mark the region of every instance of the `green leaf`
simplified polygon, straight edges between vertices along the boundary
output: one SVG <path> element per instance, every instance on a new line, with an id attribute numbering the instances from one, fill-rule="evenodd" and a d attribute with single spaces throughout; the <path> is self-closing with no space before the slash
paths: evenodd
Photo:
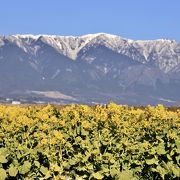
<path id="1" fill-rule="evenodd" d="M 94 168 L 92 164 L 88 164 L 90 165 L 87 165 L 87 169 L 89 170 L 93 170 Z"/>
<path id="2" fill-rule="evenodd" d="M 88 160 L 90 156 L 85 155 L 87 156 L 83 157 L 82 162 L 84 163 L 88 162 Z"/>
<path id="3" fill-rule="evenodd" d="M 150 154 L 154 155 L 155 153 L 156 155 L 156 148 L 154 146 L 152 149 L 151 147 Z"/>
<path id="4" fill-rule="evenodd" d="M 173 173 L 176 177 L 180 177 L 180 171 L 178 167 L 174 165 L 171 169 Z"/>
<path id="5" fill-rule="evenodd" d="M 45 175 L 49 172 L 48 168 L 47 168 L 43 166 L 41 166 L 40 171 L 43 175 Z"/>
<path id="6" fill-rule="evenodd" d="M 22 156 L 21 153 L 16 153 L 17 158 L 18 160 L 21 159 Z"/>
<path id="7" fill-rule="evenodd" d="M 166 153 L 165 149 L 161 148 L 163 149 L 159 148 L 157 150 L 157 154 L 161 154 L 159 155 L 163 154 L 162 155 L 166 154 Z"/>
<path id="8" fill-rule="evenodd" d="M 178 148 L 180 148 L 180 139 L 176 139 L 178 140 L 175 140 L 175 143 Z"/>
<path id="9" fill-rule="evenodd" d="M 164 143 L 160 143 L 157 147 L 156 151 L 158 155 L 159 154 L 166 154 L 165 147 L 164 148 Z"/>
<path id="10" fill-rule="evenodd" d="M 7 163 L 8 162 L 6 158 L 6 156 L 2 155 L 0 155 L 0 163 Z"/>
<path id="11" fill-rule="evenodd" d="M 5 148 L 0 148 L 0 155 L 4 155 L 4 156 L 8 155 L 7 152 L 9 151 Z"/>
<path id="12" fill-rule="evenodd" d="M 179 153 L 180 153 L 180 140 L 177 140 L 175 141 L 177 149 L 176 152 Z"/>
<path id="13" fill-rule="evenodd" d="M 136 166 L 133 170 L 132 168 L 133 172 L 142 172 L 142 169 L 139 165 L 137 168 Z"/>
<path id="14" fill-rule="evenodd" d="M 120 171 L 114 168 L 113 167 L 110 171 L 110 175 L 113 177 L 114 177 L 119 174 Z"/>
<path id="15" fill-rule="evenodd" d="M 160 176 L 164 179 L 164 177 L 168 172 L 168 171 L 160 166 L 157 166 L 156 169 L 158 173 L 159 171 Z"/>
<path id="16" fill-rule="evenodd" d="M 170 160 L 171 162 L 172 158 L 168 153 L 167 156 L 168 160 Z"/>
<path id="17" fill-rule="evenodd" d="M 102 172 L 109 173 L 110 169 L 109 169 L 107 164 L 104 164 L 102 167 Z"/>
<path id="18" fill-rule="evenodd" d="M 96 155 L 100 154 L 100 153 L 99 149 L 94 149 L 92 152 L 92 154 Z"/>
<path id="19" fill-rule="evenodd" d="M 55 172 L 60 172 L 61 171 L 61 167 L 56 164 L 54 164 L 53 169 Z"/>
<path id="20" fill-rule="evenodd" d="M 111 164 L 117 163 L 116 162 L 116 160 L 112 158 L 109 160 Z"/>
<path id="21" fill-rule="evenodd" d="M 180 155 L 176 156 L 177 165 L 178 164 L 180 164 Z"/>
<path id="22" fill-rule="evenodd" d="M 75 179 L 76 180 L 82 180 L 86 178 L 85 176 L 81 177 L 77 175 Z M 83 179 L 83 177 L 84 177 L 84 178 Z"/>
<path id="23" fill-rule="evenodd" d="M 35 166 L 39 168 L 40 167 L 40 163 L 38 161 L 34 161 Z"/>
<path id="24" fill-rule="evenodd" d="M 12 168 L 11 166 L 8 170 L 10 176 L 12 177 L 16 177 L 17 173 L 18 173 L 18 169 L 17 168 L 12 166 Z"/>
<path id="25" fill-rule="evenodd" d="M 50 171 L 48 171 L 45 176 L 44 179 L 50 179 L 48 178 L 52 177 Z"/>
<path id="26" fill-rule="evenodd" d="M 78 166 L 76 169 L 79 171 L 87 171 L 86 167 L 84 166 Z"/>
<path id="27" fill-rule="evenodd" d="M 96 179 L 103 179 L 104 176 L 99 172 L 95 172 L 97 173 L 93 173 L 93 177 Z"/>
<path id="28" fill-rule="evenodd" d="M 20 174 L 25 174 L 29 172 L 31 168 L 31 163 L 29 161 L 25 161 L 23 165 L 21 166 L 19 170 L 20 172 Z"/>
<path id="29" fill-rule="evenodd" d="M 82 128 L 81 133 L 82 135 L 86 136 L 90 133 L 89 132 L 83 129 Z"/>
<path id="30" fill-rule="evenodd" d="M 69 162 L 70 165 L 74 165 L 78 163 L 78 161 L 74 158 L 72 159 L 70 159 Z"/>
<path id="31" fill-rule="evenodd" d="M 156 164 L 158 164 L 158 161 L 154 158 L 152 159 L 146 159 L 146 163 L 149 165 Z"/>
<path id="32" fill-rule="evenodd" d="M 120 180 L 136 180 L 137 178 L 133 176 L 133 172 L 129 170 L 125 170 L 127 171 L 123 171 L 119 173 L 118 178 Z"/>
<path id="33" fill-rule="evenodd" d="M 5 180 L 7 177 L 6 171 L 4 169 L 0 168 L 0 180 Z"/>
<path id="34" fill-rule="evenodd" d="M 62 164 L 64 168 L 65 169 L 69 169 L 70 167 L 69 163 L 65 161 L 64 160 Z"/>

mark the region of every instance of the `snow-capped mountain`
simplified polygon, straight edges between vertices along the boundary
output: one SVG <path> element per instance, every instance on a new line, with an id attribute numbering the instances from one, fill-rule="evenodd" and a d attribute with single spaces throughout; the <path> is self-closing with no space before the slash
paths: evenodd
<path id="1" fill-rule="evenodd" d="M 74 97 L 79 101 L 89 102 L 93 101 L 104 102 L 111 100 L 124 103 L 136 104 L 159 103 L 173 103 L 178 104 L 180 100 L 180 43 L 173 40 L 166 40 L 162 39 L 156 40 L 132 40 L 109 34 L 102 33 L 91 34 L 80 36 L 30 35 L 22 35 L 0 36 L 0 88 L 1 96 L 9 96 L 18 92 L 45 91 L 56 91 L 65 93 Z"/>

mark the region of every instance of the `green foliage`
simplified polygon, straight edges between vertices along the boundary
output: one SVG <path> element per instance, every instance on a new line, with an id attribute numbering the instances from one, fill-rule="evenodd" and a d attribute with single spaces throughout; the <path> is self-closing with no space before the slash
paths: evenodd
<path id="1" fill-rule="evenodd" d="M 12 177 L 16 177 L 17 173 L 18 175 L 18 171 L 17 167 L 15 167 L 11 166 L 8 170 L 9 176 Z"/>
<path id="2" fill-rule="evenodd" d="M 84 105 L 73 105 L 65 106 L 60 108 L 49 105 L 45 107 L 37 106 L 0 106 L 0 180 L 11 179 L 68 179 L 100 179 L 125 180 L 148 179 L 180 179 L 180 113 L 179 109 L 171 111 L 160 105 L 156 107 L 148 106 L 144 109 L 140 109 L 111 103 L 106 106 L 99 105 L 92 107 Z"/>
<path id="3" fill-rule="evenodd" d="M 5 180 L 7 177 L 6 171 L 2 168 L 0 168 L 0 180 Z"/>
<path id="4" fill-rule="evenodd" d="M 30 171 L 31 167 L 31 163 L 29 161 L 25 161 L 22 166 L 19 167 L 19 170 L 20 174 L 24 175 L 28 173 Z"/>

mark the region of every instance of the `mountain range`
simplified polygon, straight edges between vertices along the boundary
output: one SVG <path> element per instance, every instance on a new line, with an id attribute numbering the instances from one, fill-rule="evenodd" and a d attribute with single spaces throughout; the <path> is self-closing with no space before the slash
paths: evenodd
<path id="1" fill-rule="evenodd" d="M 0 99 L 13 99 L 24 102 L 39 102 L 43 101 L 47 102 L 66 103 L 72 102 L 75 103 L 89 103 L 87 104 L 105 103 L 112 101 L 123 104 L 138 105 L 156 104 L 161 103 L 168 105 L 180 105 L 180 43 L 174 40 L 163 39 L 153 40 L 134 40 L 123 38 L 119 36 L 103 33 L 78 36 L 35 35 L 18 35 L 0 36 Z"/>

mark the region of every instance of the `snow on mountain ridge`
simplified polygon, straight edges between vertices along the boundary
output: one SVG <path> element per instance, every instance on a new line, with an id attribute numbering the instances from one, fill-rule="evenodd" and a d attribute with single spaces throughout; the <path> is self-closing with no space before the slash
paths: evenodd
<path id="1" fill-rule="evenodd" d="M 107 38 L 114 38 L 118 37 L 118 36 L 102 33 L 98 33 L 96 34 L 91 34 L 80 36 L 64 36 L 46 35 L 14 35 L 15 38 L 22 39 L 28 39 L 32 38 L 34 40 L 41 38 L 41 40 L 54 48 L 60 53 L 61 53 L 66 56 L 67 56 L 71 59 L 74 60 L 76 59 L 78 54 L 81 49 L 93 40 L 101 36 L 105 36 Z M 21 46 L 18 42 L 17 44 L 20 48 Z M 24 50 L 24 47 L 23 48 Z M 27 50 L 26 51 L 27 53 Z"/>
<path id="2" fill-rule="evenodd" d="M 119 36 L 105 33 L 99 33 L 95 34 L 90 34 L 79 36 L 67 36 L 45 35 L 34 35 L 28 34 L 22 35 L 0 36 L 0 48 L 5 44 L 4 39 L 5 39 L 12 43 L 17 45 L 18 47 L 22 49 L 27 53 L 36 54 L 38 47 L 34 45 L 34 42 L 40 40 L 44 43 L 54 48 L 58 52 L 68 57 L 73 60 L 76 60 L 79 52 L 83 49 L 85 51 L 90 47 L 96 45 L 102 45 L 116 52 L 127 56 L 133 59 L 142 63 L 147 63 L 151 61 L 155 61 L 156 65 L 163 71 L 167 73 L 168 72 L 180 63 L 180 44 L 174 40 L 159 39 L 157 40 L 134 40 L 123 38 Z"/>

